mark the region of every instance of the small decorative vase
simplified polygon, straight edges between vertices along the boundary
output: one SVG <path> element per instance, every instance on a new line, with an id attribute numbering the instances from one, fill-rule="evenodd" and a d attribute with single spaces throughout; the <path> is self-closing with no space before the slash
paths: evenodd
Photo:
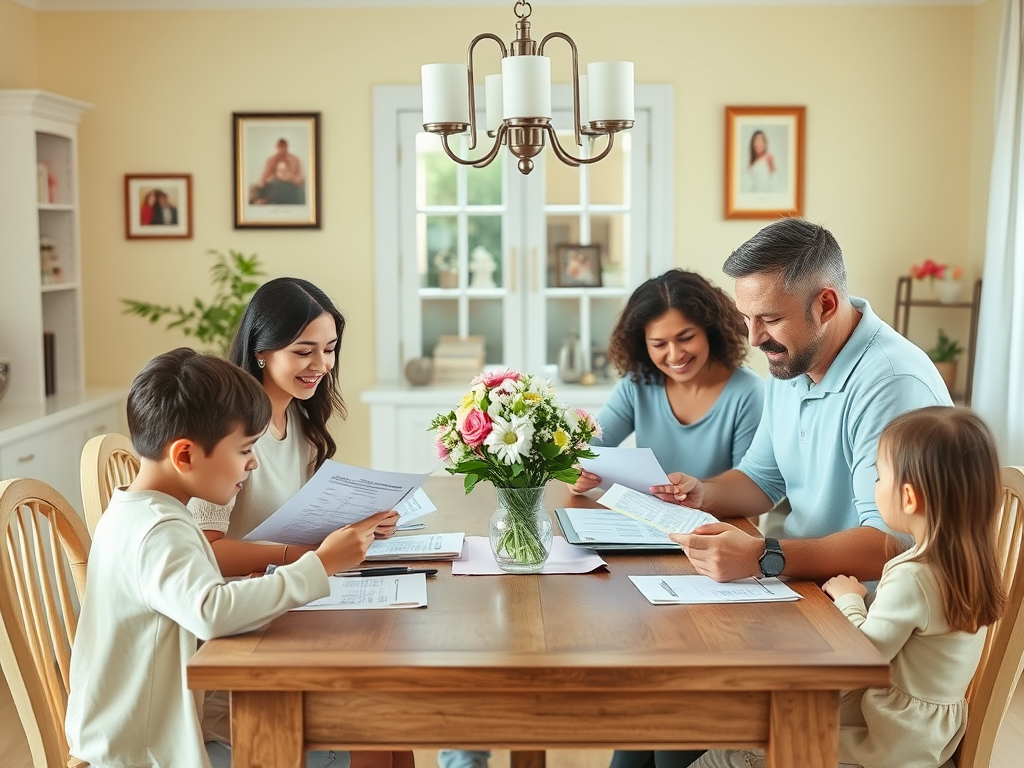
<path id="1" fill-rule="evenodd" d="M 544 505 L 545 487 L 517 488 L 496 488 L 497 509 L 491 517 L 489 527 L 489 537 L 491 549 L 500 568 L 511 573 L 534 573 L 540 571 L 549 556 L 553 540 L 553 531 L 550 516 Z"/>
<path id="2" fill-rule="evenodd" d="M 956 381 L 957 365 L 957 361 L 944 361 L 942 362 L 934 362 L 935 366 L 944 382 L 951 397 L 953 396 Z"/>
<path id="3" fill-rule="evenodd" d="M 934 289 L 939 302 L 941 303 L 950 304 L 956 303 L 959 299 L 961 294 L 963 285 L 961 280 L 955 279 L 941 279 L 934 282 Z"/>
<path id="4" fill-rule="evenodd" d="M 578 383 L 584 371 L 584 364 L 582 347 L 575 334 L 569 334 L 566 339 L 560 351 L 558 369 L 559 378 L 565 383 Z"/>
<path id="5" fill-rule="evenodd" d="M 444 270 L 438 272 L 438 287 L 445 289 L 453 289 L 458 287 L 459 274 L 457 270 Z"/>

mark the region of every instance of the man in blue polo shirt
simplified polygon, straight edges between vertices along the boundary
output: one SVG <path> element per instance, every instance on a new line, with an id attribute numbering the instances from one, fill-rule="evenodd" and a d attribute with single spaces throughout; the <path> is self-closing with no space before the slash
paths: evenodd
<path id="1" fill-rule="evenodd" d="M 673 484 L 653 489 L 660 498 L 704 509 L 722 518 L 761 515 L 787 496 L 793 511 L 785 519 L 781 544 L 774 538 L 759 539 L 723 522 L 704 525 L 691 534 L 674 534 L 697 571 L 720 581 L 782 574 L 821 582 L 840 572 L 867 581 L 876 581 L 893 549 L 887 546 L 888 532 L 873 499 L 877 439 L 887 423 L 902 412 L 926 406 L 952 404 L 947 389 L 927 355 L 876 316 L 866 301 L 848 296 L 845 267 L 838 243 L 825 228 L 791 217 L 764 228 L 729 257 L 722 269 L 735 280 L 736 304 L 747 320 L 750 343 L 766 353 L 770 371 L 762 420 L 751 445 L 737 468 L 705 481 L 676 473 L 669 476 Z"/>

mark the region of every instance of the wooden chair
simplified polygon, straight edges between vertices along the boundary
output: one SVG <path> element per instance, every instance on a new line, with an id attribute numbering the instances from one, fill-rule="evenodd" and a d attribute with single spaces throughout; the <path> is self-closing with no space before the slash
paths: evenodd
<path id="1" fill-rule="evenodd" d="M 1002 471 L 1003 505 L 998 525 L 997 543 L 1000 561 L 1003 565 L 1003 581 L 1007 594 L 1007 606 L 1002 618 L 989 629 L 979 666 L 967 694 L 969 709 L 967 729 L 956 755 L 956 768 L 988 768 L 996 737 L 1024 665 L 1024 526 L 1024 467 L 1004 467 Z"/>
<path id="2" fill-rule="evenodd" d="M 81 482 L 83 503 L 86 521 L 90 535 L 94 534 L 98 522 L 109 503 L 114 489 L 131 483 L 137 475 L 140 464 L 129 439 L 117 432 L 94 437 L 87 442 L 83 449 L 81 461 Z"/>
<path id="3" fill-rule="evenodd" d="M 5 540 L 0 549 L 0 665 L 7 680 L 28 741 L 35 768 L 81 764 L 69 756 L 64 728 L 69 682 L 70 655 L 86 579 L 86 565 L 91 541 L 85 525 L 70 504 L 56 491 L 39 480 L 17 479 L 0 482 L 0 528 Z"/>

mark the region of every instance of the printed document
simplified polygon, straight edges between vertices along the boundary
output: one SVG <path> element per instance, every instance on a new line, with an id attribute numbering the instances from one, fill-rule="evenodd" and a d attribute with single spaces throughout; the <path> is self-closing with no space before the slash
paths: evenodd
<path id="1" fill-rule="evenodd" d="M 267 519 L 244 538 L 248 541 L 269 541 L 287 544 L 317 544 L 336 529 L 362 520 L 377 512 L 395 509 L 418 489 L 430 475 L 375 471 L 327 460 L 298 492 Z"/>
<path id="2" fill-rule="evenodd" d="M 802 597 L 777 578 L 749 578 L 723 583 L 717 582 L 706 576 L 699 575 L 633 576 L 627 576 L 652 604 L 699 604 L 722 603 L 777 602 L 798 600 Z"/>
<path id="3" fill-rule="evenodd" d="M 583 509 L 571 508 L 565 510 L 573 529 L 582 542 L 626 544 L 672 544 L 667 534 L 638 521 L 627 517 L 616 511 L 608 509 Z"/>
<path id="4" fill-rule="evenodd" d="M 377 540 L 370 544 L 365 557 L 366 561 L 408 560 L 449 560 L 460 556 L 463 548 L 464 532 L 400 536 Z"/>
<path id="5" fill-rule="evenodd" d="M 699 510 L 663 501 L 653 496 L 615 484 L 597 501 L 606 507 L 666 533 L 689 533 L 700 525 L 719 521 L 713 515 Z"/>
<path id="6" fill-rule="evenodd" d="M 415 492 L 395 507 L 400 516 L 398 523 L 399 526 L 404 525 L 412 521 L 437 509 L 422 488 L 417 488 Z"/>
<path id="7" fill-rule="evenodd" d="M 351 610 L 426 607 L 427 603 L 426 586 L 426 578 L 423 573 L 375 577 L 329 577 L 331 594 L 294 610 Z"/>
<path id="8" fill-rule="evenodd" d="M 669 479 L 650 448 L 628 448 L 592 446 L 591 450 L 598 454 L 597 458 L 580 458 L 580 464 L 585 470 L 601 477 L 601 488 L 610 488 L 615 483 L 648 495 L 652 486 L 669 484 Z"/>

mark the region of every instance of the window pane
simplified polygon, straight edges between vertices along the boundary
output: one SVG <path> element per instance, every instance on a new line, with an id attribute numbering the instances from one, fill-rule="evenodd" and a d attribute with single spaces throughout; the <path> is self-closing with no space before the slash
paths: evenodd
<path id="1" fill-rule="evenodd" d="M 458 335 L 458 299 L 424 299 L 422 303 L 422 354 L 429 357 L 433 355 L 434 349 L 441 335 Z"/>
<path id="2" fill-rule="evenodd" d="M 458 287 L 459 262 L 458 257 L 457 216 L 436 216 L 425 214 L 418 214 L 419 229 L 417 238 L 418 244 L 417 252 L 421 286 L 452 288 Z"/>
<path id="3" fill-rule="evenodd" d="M 470 299 L 469 304 L 469 333 L 475 335 L 483 335 L 485 339 L 485 345 L 486 363 L 491 364 L 501 364 L 504 360 L 503 335 L 503 300 L 499 298 L 493 299 Z"/>
<path id="4" fill-rule="evenodd" d="M 615 135 L 615 140 L 612 150 L 608 156 L 588 167 L 590 203 L 602 205 L 623 205 L 629 202 L 628 189 L 630 170 L 630 136 L 628 132 L 621 132 Z M 602 152 L 608 139 L 599 138 L 594 142 L 593 153 Z"/>
<path id="5" fill-rule="evenodd" d="M 599 298 L 591 297 L 591 369 L 600 381 L 615 381 L 619 375 L 614 368 L 607 360 L 607 352 L 612 331 L 625 304 L 626 297 Z"/>
<path id="6" fill-rule="evenodd" d="M 503 205 L 503 197 L 505 158 L 506 151 L 502 150 L 496 158 L 488 165 L 482 168 L 476 168 L 468 167 L 467 172 L 467 205 Z M 478 143 L 479 149 L 482 143 L 484 151 L 490 147 L 493 140 L 482 133 Z"/>
<path id="7" fill-rule="evenodd" d="M 629 269 L 630 216 L 626 214 L 606 214 L 604 215 L 593 215 L 590 220 L 590 242 L 600 246 L 602 269 L 602 284 L 606 287 L 620 287 L 624 285 Z"/>
<path id="8" fill-rule="evenodd" d="M 419 206 L 452 205 L 457 204 L 457 165 L 445 154 L 439 137 L 428 133 L 419 133 L 416 140 L 417 152 L 417 201 Z"/>
<path id="9" fill-rule="evenodd" d="M 580 299 L 568 298 L 556 298 L 547 300 L 547 311 L 546 322 L 547 332 L 545 364 L 558 364 L 561 349 L 568 339 L 569 334 L 579 338 L 580 320 Z"/>
<path id="10" fill-rule="evenodd" d="M 580 169 L 565 164 L 556 157 L 550 147 L 546 147 L 543 154 L 544 160 L 546 195 L 546 203 L 554 205 L 578 205 L 580 201 L 579 189 L 580 185 Z M 574 133 L 570 131 L 557 131 L 560 143 L 570 155 L 579 156 L 583 150 L 575 145 Z"/>
<path id="11" fill-rule="evenodd" d="M 546 221 L 547 237 L 547 276 L 546 287 L 554 287 L 559 285 L 558 276 L 560 267 L 558 263 L 558 246 L 563 245 L 576 244 L 580 243 L 580 218 L 577 214 L 567 216 L 548 216 Z"/>
<path id="12" fill-rule="evenodd" d="M 503 218 L 500 214 L 488 216 L 467 216 L 467 234 L 469 258 L 469 285 L 473 288 L 492 288 L 502 286 L 503 271 L 502 266 L 502 232 Z"/>

